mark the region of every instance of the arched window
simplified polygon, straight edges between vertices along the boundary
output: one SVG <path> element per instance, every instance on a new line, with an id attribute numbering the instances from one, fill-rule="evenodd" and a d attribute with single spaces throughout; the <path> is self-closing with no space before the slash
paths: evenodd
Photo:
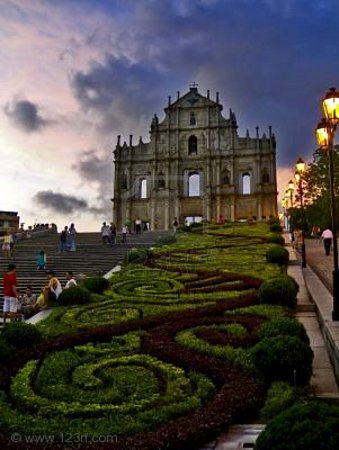
<path id="1" fill-rule="evenodd" d="M 193 135 L 189 137 L 188 144 L 188 154 L 191 155 L 196 155 L 197 153 L 197 140 L 196 136 Z"/>
<path id="2" fill-rule="evenodd" d="M 165 188 L 165 180 L 163 172 L 160 172 L 158 176 L 158 188 Z"/>
<path id="3" fill-rule="evenodd" d="M 194 113 L 192 113 L 194 112 L 190 113 L 190 125 L 192 126 L 196 125 L 196 118 Z"/>
<path id="4" fill-rule="evenodd" d="M 195 172 L 193 172 L 189 174 L 188 179 L 188 196 L 190 197 L 199 196 L 200 194 L 200 177 L 199 173 Z"/>
<path id="5" fill-rule="evenodd" d="M 140 198 L 143 199 L 147 198 L 147 180 L 145 178 L 140 180 Z"/>
<path id="6" fill-rule="evenodd" d="M 123 190 L 127 189 L 127 177 L 125 173 L 124 172 L 121 176 L 120 182 L 120 186 Z"/>
<path id="7" fill-rule="evenodd" d="M 231 184 L 230 183 L 230 174 L 228 170 L 226 168 L 222 173 L 222 184 L 227 185 Z"/>
<path id="8" fill-rule="evenodd" d="M 250 194 L 251 192 L 251 183 L 250 174 L 248 173 L 244 173 L 242 176 L 242 187 L 243 195 Z"/>
<path id="9" fill-rule="evenodd" d="M 262 182 L 265 183 L 269 183 L 269 174 L 267 168 L 264 168 L 262 172 Z"/>

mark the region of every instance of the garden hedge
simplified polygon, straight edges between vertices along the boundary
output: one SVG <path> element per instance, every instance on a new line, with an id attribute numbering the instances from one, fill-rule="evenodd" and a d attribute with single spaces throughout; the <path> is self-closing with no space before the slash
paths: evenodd
<path id="1" fill-rule="evenodd" d="M 298 404 L 283 412 L 268 423 L 265 429 L 259 436 L 255 445 L 255 450 L 321 450 L 334 450 L 339 449 L 339 408 L 318 402 L 312 402 L 308 404 Z"/>

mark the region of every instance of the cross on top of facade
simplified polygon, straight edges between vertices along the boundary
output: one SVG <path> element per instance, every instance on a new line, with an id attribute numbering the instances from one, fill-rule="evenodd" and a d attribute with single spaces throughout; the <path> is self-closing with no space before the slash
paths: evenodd
<path id="1" fill-rule="evenodd" d="M 192 89 L 197 89 L 198 85 L 196 82 L 193 82 L 188 86 Z"/>

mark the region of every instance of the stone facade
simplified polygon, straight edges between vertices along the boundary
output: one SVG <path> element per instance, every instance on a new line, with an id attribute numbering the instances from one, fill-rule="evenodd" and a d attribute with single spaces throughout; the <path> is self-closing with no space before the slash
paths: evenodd
<path id="1" fill-rule="evenodd" d="M 276 142 L 270 126 L 268 137 L 264 133 L 260 138 L 258 127 L 255 138 L 251 138 L 248 132 L 245 137 L 240 137 L 237 132 L 238 125 L 235 114 L 230 110 L 228 119 L 223 117 L 218 92 L 214 102 L 211 98 L 208 90 L 206 98 L 200 94 L 196 86 L 192 86 L 187 94 L 182 96 L 178 94 L 175 103 L 168 97 L 168 105 L 165 109 L 165 118 L 160 122 L 155 114 L 152 120 L 150 132 L 150 142 L 143 143 L 141 136 L 137 145 L 133 145 L 133 136 L 130 134 L 129 145 L 125 142 L 121 146 L 120 135 L 114 152 L 115 160 L 114 194 L 113 203 L 113 220 L 119 228 L 128 220 L 134 221 L 139 218 L 149 223 L 151 229 L 170 229 L 175 216 L 181 224 L 187 219 L 191 221 L 224 219 L 234 221 L 254 216 L 258 221 L 277 215 L 276 150 Z"/>

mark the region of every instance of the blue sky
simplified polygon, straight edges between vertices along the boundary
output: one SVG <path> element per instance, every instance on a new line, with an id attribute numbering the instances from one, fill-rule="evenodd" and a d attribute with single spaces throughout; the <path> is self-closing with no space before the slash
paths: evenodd
<path id="1" fill-rule="evenodd" d="M 240 136 L 248 130 L 253 137 L 257 126 L 266 134 L 270 124 L 277 138 L 278 190 L 282 194 L 289 178 L 293 177 L 295 160 L 300 156 L 309 161 L 315 148 L 314 129 L 321 116 L 320 100 L 330 86 L 338 85 L 339 69 L 339 51 L 337 34 L 339 27 L 339 2 L 335 0 L 7 0 L 0 0 L 0 143 L 3 193 L 0 209 L 18 210 L 24 223 L 55 221 L 59 226 L 75 222 L 81 230 L 98 228 L 103 220 L 110 220 L 110 199 L 112 195 L 112 153 L 118 133 L 127 141 L 129 133 L 148 141 L 149 125 L 154 112 L 161 118 L 169 94 L 175 99 L 177 90 L 184 94 L 192 81 L 196 81 L 203 95 L 210 88 L 212 97 L 218 90 L 226 116 L 230 107 L 237 115 Z"/>

